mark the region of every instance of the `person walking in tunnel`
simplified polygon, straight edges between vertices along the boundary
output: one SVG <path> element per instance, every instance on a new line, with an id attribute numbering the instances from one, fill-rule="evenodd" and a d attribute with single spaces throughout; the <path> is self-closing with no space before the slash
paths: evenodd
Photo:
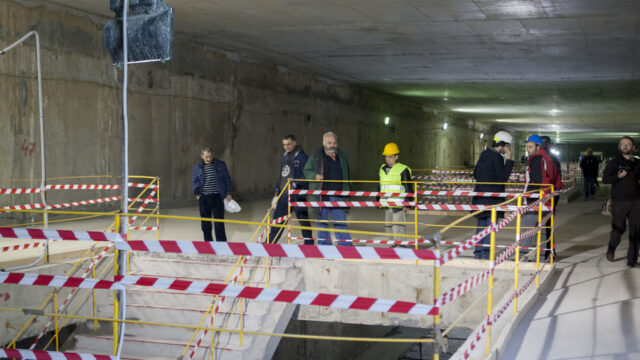
<path id="1" fill-rule="evenodd" d="M 626 231 L 627 221 L 629 228 L 629 245 L 627 253 L 627 265 L 634 268 L 637 264 L 638 254 L 640 246 L 640 161 L 632 155 L 635 146 L 632 138 L 626 136 L 620 139 L 618 146 L 621 154 L 617 157 L 608 162 L 603 173 L 603 183 L 611 185 L 611 210 L 612 228 L 606 254 L 607 260 L 614 261 L 615 251 L 620 242 L 622 234 Z"/>
<path id="2" fill-rule="evenodd" d="M 492 146 L 484 150 L 480 155 L 473 172 L 475 181 L 479 183 L 493 183 L 495 184 L 475 184 L 473 192 L 505 192 L 505 185 L 496 183 L 506 183 L 509 179 L 514 163 L 512 159 L 511 147 L 512 137 L 508 132 L 500 131 L 494 135 Z M 480 245 L 482 244 L 486 245 L 490 244 L 490 237 L 489 235 L 480 240 L 474 251 L 474 257 L 477 259 L 489 259 L 490 255 L 490 247 Z M 476 215 L 477 221 L 477 226 L 476 233 L 480 232 L 491 224 L 491 211 L 485 211 Z M 488 197 L 474 196 L 472 199 L 472 204 L 481 205 L 493 205 L 501 203 L 505 199 L 494 197 Z"/>
<path id="3" fill-rule="evenodd" d="M 326 132 L 322 138 L 322 147 L 317 150 L 308 160 L 303 171 L 307 179 L 317 180 L 309 185 L 310 190 L 350 191 L 350 170 L 349 161 L 345 152 L 338 148 L 338 138 L 336 134 L 332 132 Z M 334 229 L 347 230 L 345 209 L 336 207 L 322 207 L 320 210 L 318 228 L 328 228 L 329 224 L 329 217 L 333 222 Z M 332 245 L 331 236 L 329 232 L 325 231 L 317 231 L 318 244 L 327 245 Z M 338 240 L 351 240 L 350 233 L 336 232 L 335 235 Z M 322 196 L 322 201 L 341 201 L 344 197 L 331 195 L 332 196 Z M 338 245 L 352 245 L 350 241 L 341 241 Z M 333 181 L 320 181 L 322 180 L 335 180 Z"/>
<path id="4" fill-rule="evenodd" d="M 399 149 L 396 143 L 391 142 L 385 145 L 382 155 L 385 156 L 385 163 L 380 166 L 379 173 L 380 184 L 379 191 L 384 194 L 399 193 L 414 193 L 414 187 L 412 182 L 412 174 L 411 169 L 407 166 L 398 162 L 399 154 Z M 405 234 L 406 211 L 409 209 L 405 206 L 387 206 L 385 212 L 385 229 L 387 233 L 400 234 Z M 403 198 L 382 196 L 380 200 L 383 204 L 389 202 L 410 202 L 412 197 Z"/>
<path id="5" fill-rule="evenodd" d="M 223 198 L 230 202 L 232 198 L 232 187 L 231 178 L 226 165 L 224 161 L 213 158 L 213 150 L 209 147 L 203 147 L 200 153 L 201 159 L 193 168 L 192 181 L 192 189 L 195 196 L 199 203 L 200 218 L 209 218 L 220 219 L 224 219 L 224 207 Z M 225 230 L 224 223 L 220 222 L 215 222 L 214 226 L 215 230 L 216 241 L 227 241 Z M 212 226 L 210 221 L 201 221 L 201 226 L 205 241 L 213 241 L 212 234 Z"/>
<path id="6" fill-rule="evenodd" d="M 290 182 L 291 189 L 301 190 L 305 190 L 309 188 L 309 183 L 305 181 L 293 181 L 293 179 L 305 179 L 303 170 L 306 164 L 308 157 L 300 145 L 298 146 L 295 135 L 289 134 L 282 139 L 282 144 L 284 151 L 280 160 L 280 168 L 279 177 L 275 189 L 275 195 L 278 196 L 283 189 L 285 189 L 287 182 Z M 279 198 L 272 218 L 277 219 L 287 215 L 289 210 L 288 201 L 288 195 L 285 191 Z M 269 243 L 277 243 L 280 237 L 284 231 L 284 227 L 271 227 L 269 235 Z M 309 220 L 308 209 L 303 207 L 297 207 L 290 209 L 295 212 L 297 220 Z M 302 234 L 305 244 L 313 244 L 312 234 L 311 230 L 302 230 Z M 289 199 L 293 202 L 302 202 L 306 201 L 306 195 L 291 195 Z M 310 227 L 309 221 L 300 221 L 300 225 L 306 227 Z"/>
<path id="7" fill-rule="evenodd" d="M 562 168 L 561 163 L 557 156 L 551 151 L 551 146 L 552 144 L 550 136 L 541 136 L 542 141 L 543 143 L 542 147 L 547 153 L 556 166 L 558 173 L 558 177 L 562 180 Z M 552 231 L 551 224 L 551 219 L 548 219 L 545 225 L 546 227 L 546 238 L 550 240 Z M 554 218 L 557 214 L 557 210 L 559 202 L 560 195 L 555 195 L 554 199 L 552 211 L 554 214 Z M 556 261 L 557 253 L 555 248 L 554 249 L 545 251 L 545 259 L 546 261 L 552 252 Z M 556 244 L 556 239 L 554 235 L 554 247 Z M 554 188 L 555 191 L 560 190 Z"/>
<path id="8" fill-rule="evenodd" d="M 562 185 L 556 166 L 551 158 L 544 149 L 542 139 L 539 135 L 533 134 L 526 141 L 526 150 L 529 157 L 525 177 L 526 181 L 525 192 L 536 194 L 534 193 L 542 187 L 538 184 L 549 184 L 554 186 L 554 189 L 560 189 Z M 531 210 L 523 215 L 522 221 L 523 231 L 526 231 L 538 225 L 538 217 L 539 215 L 537 210 Z M 533 241 L 535 234 L 521 240 L 521 246 L 526 247 L 534 246 Z M 547 237 L 545 231 L 540 231 L 540 242 L 542 247 L 548 248 Z M 543 186 L 543 197 L 548 196 L 551 192 L 550 186 Z M 535 198 L 526 198 L 528 204 L 535 201 Z M 549 211 L 543 211 L 542 216 L 543 220 L 549 213 Z M 546 201 L 543 205 L 550 206 L 550 201 Z M 529 257 L 524 257 L 522 261 L 527 261 Z M 525 253 L 529 253 L 532 250 L 526 250 Z"/>
<path id="9" fill-rule="evenodd" d="M 595 198 L 596 186 L 599 169 L 599 159 L 593 155 L 593 151 L 591 147 L 587 149 L 587 154 L 580 162 L 580 167 L 582 170 L 583 175 L 584 191 L 585 196 L 584 199 L 585 201 L 589 200 L 591 194 L 591 199 Z"/>

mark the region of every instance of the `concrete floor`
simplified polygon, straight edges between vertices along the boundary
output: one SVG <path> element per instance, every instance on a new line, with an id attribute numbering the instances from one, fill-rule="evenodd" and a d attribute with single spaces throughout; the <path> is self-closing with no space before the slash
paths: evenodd
<path id="1" fill-rule="evenodd" d="M 602 186 L 595 201 L 584 202 L 581 198 L 558 209 L 558 246 L 560 259 L 547 291 L 524 317 L 515 331 L 501 359 L 640 359 L 640 269 L 626 267 L 627 234 L 623 235 L 623 239 L 616 253 L 615 262 L 609 262 L 604 258 L 610 230 L 610 218 L 600 214 L 603 199 L 609 194 L 609 187 Z"/>

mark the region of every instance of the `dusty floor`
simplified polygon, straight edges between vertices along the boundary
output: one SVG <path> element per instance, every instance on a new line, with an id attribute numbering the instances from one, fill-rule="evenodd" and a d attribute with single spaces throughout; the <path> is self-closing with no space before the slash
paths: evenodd
<path id="1" fill-rule="evenodd" d="M 602 186 L 598 194 L 597 200 L 585 202 L 580 198 L 558 210 L 558 246 L 560 259 L 548 290 L 525 316 L 513 335 L 502 359 L 640 359 L 640 268 L 629 268 L 626 264 L 626 253 L 628 242 L 628 233 L 624 234 L 614 262 L 608 262 L 604 256 L 610 232 L 610 218 L 600 214 L 603 199 L 608 196 L 609 188 Z"/>

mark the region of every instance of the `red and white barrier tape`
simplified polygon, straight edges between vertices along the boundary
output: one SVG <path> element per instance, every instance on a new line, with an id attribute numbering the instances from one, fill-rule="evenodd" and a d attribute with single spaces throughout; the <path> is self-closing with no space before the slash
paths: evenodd
<path id="1" fill-rule="evenodd" d="M 116 249 L 127 251 L 139 251 L 169 253 L 202 254 L 237 256 L 277 257 L 290 258 L 313 258 L 336 259 L 364 259 L 379 260 L 383 259 L 406 260 L 439 260 L 439 252 L 434 250 L 399 248 L 375 247 L 361 247 L 321 245 L 270 244 L 235 242 L 170 241 L 136 240 L 124 242 L 120 241 L 116 243 Z"/>
<path id="2" fill-rule="evenodd" d="M 487 317 L 482 324 L 480 328 L 474 335 L 467 349 L 462 353 L 458 359 L 469 359 L 471 356 L 471 352 L 479 345 L 480 341 L 484 338 L 484 334 L 488 331 L 488 326 L 497 322 L 504 313 L 508 308 L 516 297 L 521 295 L 532 284 L 535 279 L 535 277 L 541 273 L 543 269 L 545 264 L 543 265 L 515 294 L 511 296 L 495 315 Z"/>
<path id="3" fill-rule="evenodd" d="M 316 190 L 290 190 L 289 195 L 319 195 L 348 196 L 377 197 L 381 196 L 392 197 L 413 197 L 415 193 L 392 193 L 374 192 L 352 191 L 338 191 Z M 415 192 L 419 195 L 450 196 L 467 196 L 490 197 L 516 197 L 520 195 L 526 198 L 537 198 L 540 194 L 524 194 L 509 192 L 480 192 L 456 190 L 452 191 L 428 190 L 422 190 Z"/>
<path id="4" fill-rule="evenodd" d="M 41 240 L 69 240 L 92 241 L 108 241 L 117 242 L 126 240 L 126 234 L 104 232 L 90 231 L 61 230 L 41 229 L 19 228 L 14 228 L 0 227 L 0 238 L 28 239 Z"/>
<path id="5" fill-rule="evenodd" d="M 475 275 L 454 287 L 442 293 L 442 294 L 436 303 L 437 306 L 443 306 L 448 303 L 463 295 L 468 291 L 488 278 L 493 272 L 495 267 L 501 264 L 513 254 L 519 244 L 519 237 L 514 243 L 510 245 L 495 258 L 494 262 L 489 269 Z M 533 233 L 537 232 L 550 216 L 550 213 L 537 227 L 527 231 Z M 537 249 L 534 247 L 532 248 L 525 248 L 528 249 Z"/>
<path id="6" fill-rule="evenodd" d="M 120 189 L 120 185 L 92 184 L 52 184 L 44 186 L 46 190 L 115 190 Z M 19 194 L 40 193 L 42 188 L 0 188 L 0 195 L 7 194 L 5 195 Z M 129 187 L 140 188 L 148 187 L 153 189 L 157 188 L 157 185 L 151 185 L 143 183 L 129 183 Z"/>
<path id="7" fill-rule="evenodd" d="M 5 252 L 22 250 L 30 248 L 36 248 L 45 244 L 41 242 L 36 242 L 34 243 L 28 243 L 19 245 L 0 247 L 0 252 Z"/>
<path id="8" fill-rule="evenodd" d="M 157 231 L 158 229 L 158 227 L 130 227 L 127 229 L 131 230 L 148 231 Z"/>
<path id="9" fill-rule="evenodd" d="M 420 210 L 434 210 L 457 211 L 475 211 L 487 209 L 491 209 L 493 205 L 476 205 L 454 204 L 421 204 L 416 207 Z M 504 205 L 500 206 L 496 206 L 496 210 L 506 212 L 519 210 L 518 206 L 514 205 Z M 543 211 L 550 211 L 550 207 L 543 205 Z M 533 207 L 529 210 L 537 210 L 537 207 Z"/>
<path id="10" fill-rule="evenodd" d="M 113 290 L 124 289 L 126 285 L 140 286 L 190 292 L 241 298 L 272 302 L 278 302 L 346 309 L 354 309 L 381 312 L 401 313 L 417 315 L 438 315 L 439 308 L 431 305 L 404 301 L 356 296 L 286 290 L 225 284 L 197 281 L 191 281 L 168 278 L 143 277 L 135 276 L 116 276 L 115 281 L 37 274 L 9 272 L 0 272 L 0 283 L 27 285 L 64 287 Z"/>
<path id="11" fill-rule="evenodd" d="M 350 207 L 377 207 L 400 206 L 414 206 L 414 202 L 404 202 L 386 201 L 382 202 L 376 201 L 313 201 L 311 202 L 307 201 L 305 202 L 290 202 L 290 206 L 295 207 Z"/>
<path id="12" fill-rule="evenodd" d="M 416 245 L 414 240 L 403 241 L 385 240 L 377 240 L 355 239 L 330 239 L 314 238 L 294 237 L 293 240 L 297 240 L 332 241 L 343 242 L 360 243 L 371 244 L 394 245 Z M 429 240 L 422 239 L 418 239 L 418 243 L 430 243 Z"/>
<path id="13" fill-rule="evenodd" d="M 142 204 L 136 212 L 137 215 L 143 212 L 145 208 L 147 205 L 148 201 L 151 201 L 155 195 L 156 191 L 157 190 L 154 190 L 150 192 L 150 193 Z M 130 226 L 137 218 L 137 216 L 133 216 L 129 221 L 128 226 Z"/>
<path id="14" fill-rule="evenodd" d="M 47 210 L 64 208 L 76 206 L 90 205 L 95 204 L 117 201 L 121 200 L 119 196 L 113 196 L 115 197 L 110 197 L 98 199 L 82 201 L 66 203 L 48 205 L 46 208 Z M 3 207 L 3 209 L 12 210 L 25 210 L 40 209 L 44 209 L 45 207 L 43 203 L 35 203 L 31 204 L 24 204 L 20 205 L 8 206 Z M 149 202 L 158 202 L 158 199 L 148 199 L 144 200 L 138 199 L 137 202 L 144 201 L 145 204 Z M 129 201 L 131 202 L 136 199 L 130 198 Z"/>
<path id="15" fill-rule="evenodd" d="M 89 273 L 94 267 L 101 258 L 111 249 L 111 245 L 104 248 L 101 252 L 91 263 L 85 270 L 81 277 L 83 279 L 87 277 Z M 55 318 L 53 315 L 30 347 L 30 351 L 34 349 L 38 343 L 48 330 L 52 324 Z M 58 309 L 57 313 L 62 313 L 66 307 L 69 303 L 73 295 L 77 290 L 77 288 L 73 288 Z"/>
<path id="16" fill-rule="evenodd" d="M 496 232 L 500 230 L 519 215 L 533 209 L 538 206 L 541 201 L 546 201 L 547 197 L 542 199 L 539 199 L 532 203 L 519 208 L 516 205 L 516 210 L 496 224 L 492 224 L 488 227 L 473 236 L 468 240 L 459 245 L 452 250 L 441 256 L 441 264 L 443 265 L 452 260 L 461 254 L 490 233 L 491 231 L 495 230 Z"/>
<path id="17" fill-rule="evenodd" d="M 30 360 L 34 359 L 39 360 L 53 360 L 51 359 L 62 360 L 64 359 L 69 360 L 116 360 L 115 356 L 89 354 L 83 353 L 60 352 L 48 351 L 41 351 L 17 349 L 11 349 L 5 348 L 0 350 L 0 358 L 7 359 L 21 359 Z"/>
<path id="18" fill-rule="evenodd" d="M 390 201 L 386 202 L 362 201 L 315 201 L 311 202 L 308 201 L 304 202 L 291 202 L 289 206 L 296 207 L 326 207 L 330 208 L 337 207 L 345 208 L 362 207 L 387 207 L 391 206 L 406 207 L 416 207 L 420 210 L 432 210 L 455 211 L 475 211 L 492 208 L 494 205 L 476 205 L 454 204 L 420 204 L 416 206 L 414 202 L 394 202 Z M 496 207 L 497 211 L 514 211 L 518 210 L 518 207 L 514 205 L 504 205 Z M 543 206 L 543 211 L 548 211 L 551 209 L 547 206 Z M 538 209 L 532 208 L 533 211 Z"/>
<path id="19" fill-rule="evenodd" d="M 218 296 L 210 317 L 210 322 L 211 328 L 213 328 L 214 322 L 214 315 L 218 313 L 221 305 L 225 303 L 226 297 L 224 296 Z M 202 341 L 207 334 L 209 329 L 204 329 L 203 333 L 199 339 L 196 343 L 189 357 L 191 360 L 200 346 Z M 238 273 L 230 283 L 232 285 L 236 283 L 239 276 L 243 273 L 244 266 L 247 262 L 249 258 L 245 257 L 244 261 L 241 263 L 240 270 Z"/>

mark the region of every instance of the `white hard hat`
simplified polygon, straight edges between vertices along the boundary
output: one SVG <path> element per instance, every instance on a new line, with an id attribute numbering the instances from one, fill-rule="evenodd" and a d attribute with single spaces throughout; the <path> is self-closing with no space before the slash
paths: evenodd
<path id="1" fill-rule="evenodd" d="M 241 208 L 238 203 L 234 200 L 233 199 L 229 201 L 226 199 L 224 199 L 224 208 L 227 212 L 232 213 L 236 213 L 241 211 Z"/>
<path id="2" fill-rule="evenodd" d="M 504 142 L 510 144 L 512 143 L 512 135 L 505 131 L 498 131 L 494 136 L 493 140 L 496 142 Z"/>

